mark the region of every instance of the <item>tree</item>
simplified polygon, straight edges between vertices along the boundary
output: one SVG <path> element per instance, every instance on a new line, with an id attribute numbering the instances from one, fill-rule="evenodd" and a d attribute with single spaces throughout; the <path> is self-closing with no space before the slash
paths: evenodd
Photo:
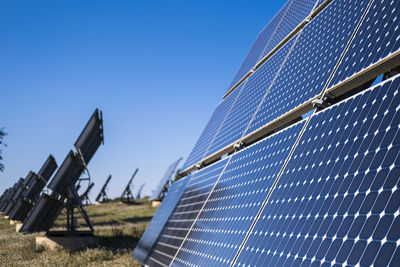
<path id="1" fill-rule="evenodd" d="M 2 145 L 6 147 L 6 145 L 3 140 L 4 137 L 7 136 L 7 132 L 5 132 L 4 128 L 0 128 L 0 148 Z M 0 149 L 0 170 L 1 172 L 4 171 L 4 165 L 1 161 L 3 160 L 3 158 L 1 154 L 2 153 L 2 149 Z"/>

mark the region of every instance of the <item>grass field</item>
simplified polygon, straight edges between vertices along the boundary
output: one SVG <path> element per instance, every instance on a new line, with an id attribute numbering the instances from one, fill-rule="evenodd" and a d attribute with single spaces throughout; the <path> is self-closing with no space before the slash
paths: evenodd
<path id="1" fill-rule="evenodd" d="M 77 252 L 68 252 L 64 250 L 56 251 L 49 251 L 42 249 L 36 249 L 34 235 L 26 235 L 15 232 L 15 225 L 10 225 L 9 221 L 4 218 L 0 219 L 0 266 L 139 266 L 141 265 L 130 256 L 132 252 L 154 213 L 156 208 L 151 207 L 151 202 L 143 200 L 136 204 L 130 205 L 117 202 L 111 202 L 99 205 L 94 205 L 86 206 L 85 208 L 89 215 L 92 223 L 95 229 L 95 235 L 100 237 L 100 245 Z M 61 214 L 57 220 L 55 228 L 59 228 L 64 223 L 65 215 Z M 83 220 L 78 219 L 78 224 L 82 224 Z"/>

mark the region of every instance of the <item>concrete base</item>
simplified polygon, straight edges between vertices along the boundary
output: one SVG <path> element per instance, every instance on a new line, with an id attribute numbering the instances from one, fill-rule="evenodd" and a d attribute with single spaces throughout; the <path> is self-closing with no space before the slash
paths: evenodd
<path id="1" fill-rule="evenodd" d="M 22 222 L 19 221 L 13 220 L 12 220 L 10 220 L 10 225 L 15 225 Z"/>
<path id="2" fill-rule="evenodd" d="M 23 225 L 23 223 L 17 223 L 16 226 L 16 232 L 19 232 L 21 228 Z"/>
<path id="3" fill-rule="evenodd" d="M 101 239 L 92 235 L 85 235 L 81 236 L 75 234 L 68 236 L 69 235 L 61 236 L 35 236 L 36 244 L 36 248 L 42 248 L 47 249 L 51 251 L 55 251 L 63 249 L 70 251 L 75 251 L 84 249 L 89 246 L 97 245 Z"/>
<path id="4" fill-rule="evenodd" d="M 5 219 L 8 219 L 10 217 L 8 216 L 4 216 Z"/>
<path id="5" fill-rule="evenodd" d="M 159 201 L 152 201 L 152 207 L 156 207 L 160 206 L 161 202 Z"/>

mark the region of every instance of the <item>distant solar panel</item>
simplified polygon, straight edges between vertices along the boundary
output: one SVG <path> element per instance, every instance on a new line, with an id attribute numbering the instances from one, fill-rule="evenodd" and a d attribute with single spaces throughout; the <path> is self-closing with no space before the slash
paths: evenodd
<path id="1" fill-rule="evenodd" d="M 193 265 L 202 266 L 215 266 L 230 265 L 263 203 L 282 168 L 304 125 L 304 120 L 287 129 L 271 136 L 233 155 L 201 212 L 192 229 L 185 240 L 175 259 L 174 263 L 189 266 Z"/>
<path id="2" fill-rule="evenodd" d="M 387 57 L 393 56 L 395 54 L 399 54 L 400 50 L 400 1 L 393 1 L 376 0 L 373 3 L 359 29 L 347 52 L 333 78 L 330 87 L 338 84 L 354 76 L 367 69 L 378 62 L 385 61 Z"/>
<path id="3" fill-rule="evenodd" d="M 181 170 L 184 170 L 191 166 L 196 164 L 201 161 L 204 155 L 211 143 L 228 113 L 232 105 L 236 99 L 237 95 L 240 91 L 240 88 L 238 88 L 233 92 L 226 98 L 221 101 L 214 111 L 206 126 L 200 136 L 194 147 L 183 165 Z"/>
<path id="4" fill-rule="evenodd" d="M 168 266 L 179 248 L 182 242 L 196 218 L 213 188 L 224 168 L 228 160 L 224 159 L 191 175 L 182 196 L 162 230 L 157 240 L 149 254 L 147 259 L 144 264 L 152 266 Z"/>
<path id="5" fill-rule="evenodd" d="M 313 116 L 301 139 L 244 246 L 236 262 L 237 266 L 275 266 L 326 265 L 397 266 L 400 261 L 400 242 L 399 229 L 400 191 L 398 187 L 400 174 L 399 154 L 400 144 L 399 120 L 400 116 L 400 76 L 331 107 Z"/>
<path id="6" fill-rule="evenodd" d="M 167 169 L 164 175 L 161 179 L 155 190 L 154 190 L 150 200 L 157 199 L 164 196 L 163 191 L 165 188 L 166 185 L 167 187 L 173 176 L 179 163 L 182 159 L 183 158 L 179 158 L 179 159 L 172 163 Z"/>
<path id="7" fill-rule="evenodd" d="M 181 196 L 190 177 L 185 177 L 185 178 L 173 183 L 170 188 L 163 200 L 157 211 L 154 215 L 150 223 L 147 227 L 139 242 L 136 246 L 133 255 L 138 261 L 144 264 L 150 251 L 157 239 L 160 233 Z"/>
<path id="8" fill-rule="evenodd" d="M 39 197 L 40 193 L 50 178 L 58 167 L 56 162 L 53 156 L 49 155 L 45 162 L 37 174 L 30 172 L 24 184 L 24 189 L 21 193 L 21 197 L 17 201 L 15 205 L 11 211 L 10 210 L 9 218 L 13 220 L 23 221 L 27 216 L 33 205 Z"/>

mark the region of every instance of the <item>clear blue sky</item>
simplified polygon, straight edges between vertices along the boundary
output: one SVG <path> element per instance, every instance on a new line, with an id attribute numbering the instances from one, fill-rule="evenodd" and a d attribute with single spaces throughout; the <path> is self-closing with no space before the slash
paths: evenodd
<path id="1" fill-rule="evenodd" d="M 109 173 L 113 175 L 108 192 L 111 197 L 119 196 L 136 167 L 140 169 L 135 181 L 138 189 L 141 183 L 147 183 L 143 191 L 149 196 L 170 163 L 182 156 L 186 159 L 216 105 L 220 100 L 258 33 L 286 1 L 269 1 L 117 1 L 83 0 L 45 1 L 2 0 L 0 4 L 0 115 L 0 126 L 5 126 L 9 134 L 5 140 L 8 145 L 3 151 L 6 170 L 0 174 L 0 192 L 13 184 L 20 177 L 25 177 L 29 170 L 37 171 L 50 152 L 61 163 L 96 106 L 104 112 L 105 145 L 100 147 L 89 165 L 95 186 L 91 194 L 93 200 Z"/>

